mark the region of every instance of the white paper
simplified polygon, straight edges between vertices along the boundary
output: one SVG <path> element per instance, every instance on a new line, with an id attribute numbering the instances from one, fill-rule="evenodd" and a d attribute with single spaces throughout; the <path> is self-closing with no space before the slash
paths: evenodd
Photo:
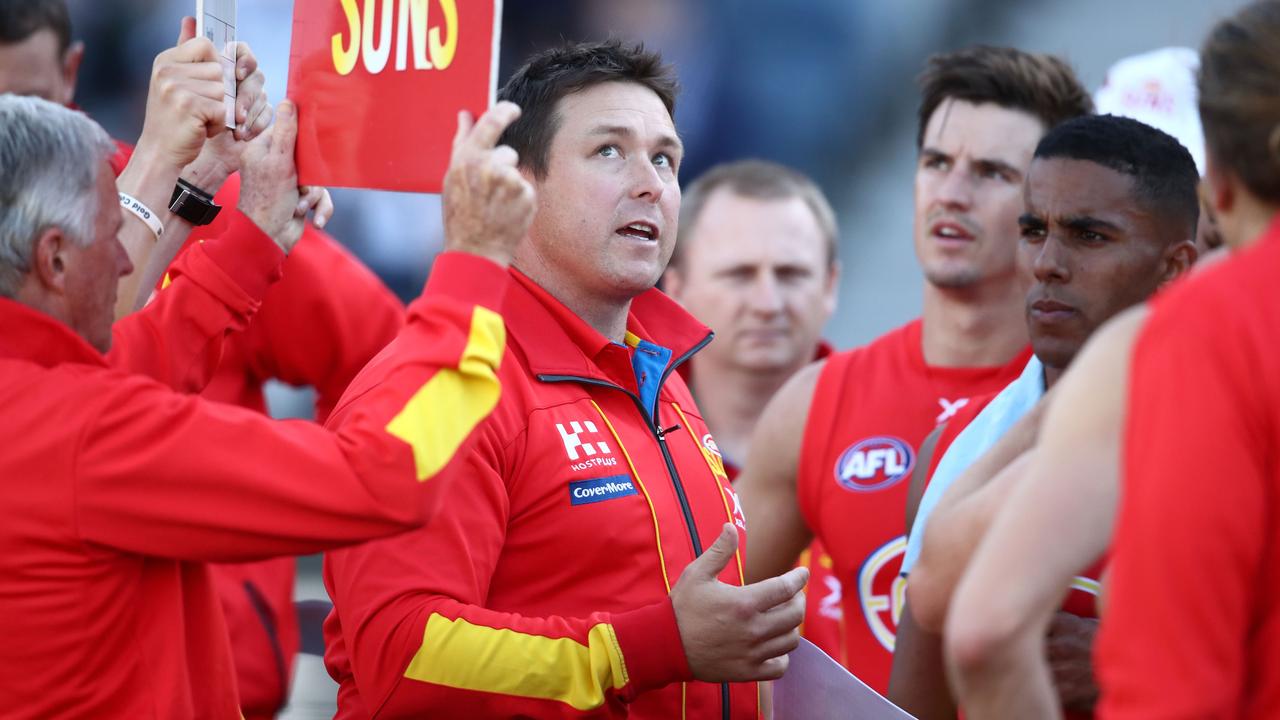
<path id="1" fill-rule="evenodd" d="M 219 55 L 219 60 L 222 66 L 224 85 L 224 123 L 227 128 L 235 128 L 235 108 L 237 81 L 235 76 L 236 8 L 236 0 L 197 0 L 196 14 L 197 28 L 197 35 L 206 37 L 212 42 Z"/>
<path id="2" fill-rule="evenodd" d="M 880 695 L 811 643 L 801 638 L 799 647 L 790 654 L 788 669 L 784 676 L 773 683 L 774 720 L 812 720 L 829 718 L 847 720 L 914 720 L 913 717 Z"/>

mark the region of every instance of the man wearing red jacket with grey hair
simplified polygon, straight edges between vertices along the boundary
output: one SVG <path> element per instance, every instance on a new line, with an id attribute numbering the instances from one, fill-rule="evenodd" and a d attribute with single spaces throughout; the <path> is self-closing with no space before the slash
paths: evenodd
<path id="1" fill-rule="evenodd" d="M 404 322 L 404 307 L 379 279 L 315 224 L 308 224 L 298 245 L 285 261 L 282 278 L 267 291 L 263 305 L 243 330 L 221 343 L 222 359 L 201 397 L 267 413 L 264 384 L 271 379 L 316 389 L 315 420 L 323 422 L 357 371 L 391 340 Z M 227 233 L 240 192 L 239 157 L 244 143 L 264 129 L 271 116 L 262 88 L 265 77 L 243 42 L 238 57 L 237 131 L 225 133 L 204 144 L 197 159 L 183 169 L 180 178 L 212 196 L 224 209 L 210 224 L 192 227 L 189 221 L 167 211 L 172 187 L 151 187 L 147 204 L 162 215 L 165 233 L 158 241 L 139 223 L 129 222 L 123 239 L 136 271 L 122 282 L 118 312 L 129 312 L 146 299 L 153 281 L 163 273 L 174 253 L 186 254 L 196 243 Z M 271 718 L 287 701 L 293 663 L 300 644 L 293 598 L 296 559 L 283 557 L 256 562 L 219 565 L 213 572 L 231 635 L 243 711 L 249 720 Z M 32 95 L 71 105 L 84 46 L 72 41 L 70 18 L 65 0 L 0 0 L 0 91 Z M 113 170 L 120 175 L 131 158 L 132 147 L 117 141 L 120 151 L 112 159 Z M 191 67 L 166 67 L 170 80 L 175 69 L 191 75 Z M 324 225 L 324 211 L 317 213 L 316 224 Z"/>
<path id="2" fill-rule="evenodd" d="M 117 236 L 124 223 L 107 157 L 114 147 L 101 129 L 81 115 L 40 99 L 0 96 L 0 397 L 0 435 L 22 439 L 0 450 L 0 637 L 0 704 L 14 717 L 240 717 L 227 634 L 205 563 L 314 552 L 419 526 L 434 514 L 448 487 L 432 481 L 459 451 L 500 390 L 496 367 L 506 341 L 498 309 L 508 285 L 503 267 L 532 215 L 532 192 L 491 148 L 510 116 L 490 115 L 459 139 L 455 162 L 470 171 L 446 177 L 446 249 L 422 298 L 415 302 L 398 342 L 404 352 L 381 363 L 389 378 L 336 435 L 308 423 L 279 423 L 249 411 L 179 395 L 154 380 L 199 386 L 212 367 L 182 373 L 229 329 L 242 328 L 303 231 L 293 151 L 297 124 L 292 103 L 281 104 L 274 130 L 256 139 L 245 152 L 245 189 L 229 235 L 192 249 L 178 264 L 177 278 L 158 301 L 117 327 L 127 354 L 109 359 L 116 280 L 132 269 Z M 222 109 L 217 93 L 174 106 L 183 122 L 163 124 L 155 139 L 168 138 L 166 152 L 147 154 L 147 178 L 169 187 L 209 132 L 220 132 Z M 213 58 L 213 45 L 198 37 L 175 50 Z M 129 356 L 171 360 L 133 365 Z M 154 379 L 130 374 L 131 369 L 155 370 Z"/>

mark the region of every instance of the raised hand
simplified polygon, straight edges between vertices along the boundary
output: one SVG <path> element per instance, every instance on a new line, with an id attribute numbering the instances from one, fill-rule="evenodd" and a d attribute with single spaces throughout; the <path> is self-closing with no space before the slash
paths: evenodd
<path id="1" fill-rule="evenodd" d="M 332 205 L 324 188 L 309 188 L 304 192 L 299 189 L 294 154 L 297 131 L 297 107 L 286 99 L 277 107 L 275 123 L 270 130 L 249 143 L 242 156 L 242 178 L 239 209 L 288 253 L 302 236 L 307 212 L 314 207 L 326 215 L 332 212 Z"/>
<path id="2" fill-rule="evenodd" d="M 143 129 L 136 151 L 141 154 L 152 153 L 171 168 L 181 169 L 194 160 L 207 140 L 225 130 L 223 103 L 224 91 L 221 68 L 213 45 L 207 38 L 196 38 L 194 18 L 183 18 L 177 46 L 159 54 L 154 62 Z"/>
<path id="3" fill-rule="evenodd" d="M 742 588 L 718 581 L 718 575 L 733 557 L 737 548 L 738 535 L 733 525 L 726 524 L 716 542 L 684 570 L 670 593 L 688 663 L 695 678 L 710 682 L 771 680 L 782 676 L 789 664 L 787 654 L 799 644 L 799 624 L 804 618 L 805 602 L 802 590 L 808 578 L 808 570 L 802 567 Z"/>
<path id="4" fill-rule="evenodd" d="M 205 142 L 196 159 L 182 171 L 181 178 L 211 195 L 215 194 L 230 175 L 240 170 L 241 156 L 248 142 L 258 136 L 269 126 L 272 114 L 265 91 L 265 77 L 247 43 L 237 42 L 236 46 L 237 60 L 235 69 L 237 84 L 235 117 L 237 126 L 234 131 L 222 132 Z"/>
<path id="5" fill-rule="evenodd" d="M 443 207 L 446 250 L 465 252 L 486 257 L 503 266 L 509 265 L 517 245 L 531 224 L 536 209 L 534 188 L 517 170 L 518 156 L 514 149 L 497 143 L 504 130 L 519 117 L 520 110 L 515 104 L 503 101 L 496 104 L 473 123 L 470 114 L 464 111 L 460 113 L 450 164 L 444 180 Z"/>

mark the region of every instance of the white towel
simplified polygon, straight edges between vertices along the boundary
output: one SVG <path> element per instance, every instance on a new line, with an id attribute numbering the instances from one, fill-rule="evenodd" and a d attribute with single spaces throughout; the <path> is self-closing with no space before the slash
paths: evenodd
<path id="1" fill-rule="evenodd" d="M 970 423 L 954 440 L 938 464 L 921 500 L 918 511 L 909 535 L 907 547 L 900 573 L 905 577 L 917 561 L 922 549 L 924 532 L 929 516 L 945 493 L 959 476 L 983 454 L 1038 402 L 1044 394 L 1043 366 L 1039 359 L 1033 356 L 1020 376 L 1001 391 Z"/>

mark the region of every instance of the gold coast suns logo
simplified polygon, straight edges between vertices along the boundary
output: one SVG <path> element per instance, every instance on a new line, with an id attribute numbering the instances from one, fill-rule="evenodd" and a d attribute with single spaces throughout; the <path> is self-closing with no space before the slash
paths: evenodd
<path id="1" fill-rule="evenodd" d="M 710 433 L 707 433 L 702 436 L 700 449 L 704 458 L 712 472 L 717 478 L 727 481 L 728 479 L 723 461 L 723 457 L 714 439 Z"/>
<path id="2" fill-rule="evenodd" d="M 857 590 L 860 605 L 869 630 L 886 651 L 894 652 L 896 630 L 905 602 L 906 579 L 900 576 L 901 563 L 906 547 L 906 536 L 900 536 L 879 548 L 864 561 L 857 575 Z"/>

